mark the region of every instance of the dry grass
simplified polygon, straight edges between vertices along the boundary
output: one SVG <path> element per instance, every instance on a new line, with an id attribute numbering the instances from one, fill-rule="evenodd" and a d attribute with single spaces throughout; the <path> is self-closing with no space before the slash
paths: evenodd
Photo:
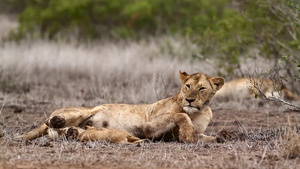
<path id="1" fill-rule="evenodd" d="M 286 142 L 283 147 L 283 150 L 282 150 L 285 156 L 289 158 L 295 158 L 300 157 L 300 136 L 296 133 L 289 139 L 284 141 L 286 141 Z"/>
<path id="2" fill-rule="evenodd" d="M 288 126 L 284 128 L 284 132 L 285 134 L 284 136 L 280 136 L 280 140 L 282 144 L 281 149 L 281 151 L 286 158 L 299 158 L 300 156 L 300 137 L 299 132 L 300 128 L 294 127 L 291 124 L 290 118 L 288 118 Z M 283 138 L 285 139 L 282 139 Z"/>
<path id="3" fill-rule="evenodd" d="M 27 91 L 26 98 L 45 101 L 56 100 L 56 98 L 64 98 L 68 100 L 75 98 L 89 100 L 97 98 L 99 103 L 108 102 L 116 102 L 137 103 L 153 102 L 159 98 L 164 98 L 166 94 L 165 91 L 175 88 L 179 85 L 178 70 L 184 70 L 190 72 L 195 72 L 197 71 L 211 73 L 210 67 L 198 62 L 194 63 L 190 60 L 184 60 L 177 57 L 172 57 L 160 51 L 162 47 L 159 43 L 162 39 L 149 41 L 125 43 L 101 42 L 94 44 L 83 45 L 75 43 L 60 43 L 45 41 L 26 41 L 19 43 L 5 43 L 0 49 L 1 62 L 0 66 L 2 79 L 2 91 L 23 93 Z M 165 85 L 161 84 L 163 78 Z"/>
<path id="4" fill-rule="evenodd" d="M 105 103 L 150 103 L 175 93 L 180 84 L 177 71 L 182 70 L 189 72 L 204 72 L 211 75 L 215 75 L 215 68 L 208 63 L 185 58 L 196 53 L 200 48 L 185 39 L 164 37 L 134 42 L 101 42 L 86 44 L 81 44 L 75 41 L 71 42 L 32 41 L 28 40 L 19 43 L 7 42 L 0 45 L 0 162 L 0 168 L 138 168 L 263 168 L 296 168 L 300 165 L 299 154 L 299 114 L 292 112 L 282 112 L 285 110 L 275 105 L 264 102 L 249 100 L 232 101 L 224 103 L 214 102 L 212 106 L 214 110 L 214 121 L 208 128 L 207 134 L 215 134 L 221 129 L 226 129 L 235 133 L 231 140 L 223 144 L 214 143 L 206 144 L 201 143 L 187 144 L 172 142 L 145 143 L 141 145 L 118 145 L 102 142 L 93 142 L 81 143 L 73 141 L 68 141 L 63 138 L 56 140 L 49 140 L 47 136 L 28 142 L 18 142 L 12 139 L 14 135 L 28 131 L 42 122 L 54 109 L 66 106 L 93 106 Z M 249 69 L 255 62 L 243 65 L 242 69 Z M 291 122 L 287 123 L 286 116 L 291 116 Z M 242 135 L 247 136 L 243 141 L 238 138 Z M 288 132 L 294 133 L 292 138 Z M 0 18 L 0 28 L 3 22 Z M 289 130 L 283 130 L 288 126 Z"/>

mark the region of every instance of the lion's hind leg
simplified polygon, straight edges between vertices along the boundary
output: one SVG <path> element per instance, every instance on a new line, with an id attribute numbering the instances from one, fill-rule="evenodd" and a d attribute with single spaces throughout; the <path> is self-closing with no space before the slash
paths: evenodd
<path id="1" fill-rule="evenodd" d="M 60 116 L 54 116 L 50 118 L 45 121 L 45 124 L 50 127 L 53 128 L 63 128 L 66 124 L 66 119 L 64 117 Z"/>
<path id="2" fill-rule="evenodd" d="M 84 129 L 77 127 L 71 126 L 73 127 L 68 127 L 57 129 L 53 129 L 51 130 L 57 131 L 58 135 L 63 135 L 69 140 L 80 140 L 80 135 L 85 132 L 85 129 Z M 50 132 L 49 135 L 50 137 Z"/>
<path id="3" fill-rule="evenodd" d="M 61 129 L 65 127 L 74 126 L 79 126 L 79 124 L 87 119 L 92 116 L 95 112 L 94 110 L 90 108 L 78 107 L 66 107 L 68 108 L 64 108 L 56 110 L 55 110 L 45 122 L 41 125 L 30 131 L 25 134 L 18 136 L 15 137 L 15 139 L 29 140 L 37 138 L 43 135 L 47 135 L 48 134 L 50 138 L 56 138 L 61 134 L 58 129 Z"/>
<path id="4" fill-rule="evenodd" d="M 46 125 L 51 128 L 56 128 L 56 129 L 73 126 L 79 126 L 79 124 L 90 117 L 94 114 L 91 110 L 90 108 L 78 107 L 66 107 L 68 108 L 59 109 L 53 112 L 50 116 L 45 122 Z"/>
<path id="5" fill-rule="evenodd" d="M 25 134 L 18 136 L 14 137 L 14 139 L 29 140 L 31 140 L 42 136 L 43 135 L 49 134 L 48 133 L 48 126 L 45 124 L 43 124 L 30 131 Z"/>
<path id="6" fill-rule="evenodd" d="M 87 141 L 105 141 L 113 143 L 130 144 L 139 143 L 143 141 L 137 137 L 131 135 L 125 131 L 116 129 L 112 130 L 104 128 L 99 128 L 89 127 L 88 126 L 86 130 L 78 127 L 65 127 L 67 128 L 60 129 L 65 135 L 67 139 L 73 139 L 78 140 L 82 142 Z"/>

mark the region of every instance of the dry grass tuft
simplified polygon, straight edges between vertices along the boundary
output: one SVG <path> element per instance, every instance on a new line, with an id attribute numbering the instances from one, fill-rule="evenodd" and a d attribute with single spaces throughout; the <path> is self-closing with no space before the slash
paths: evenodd
<path id="1" fill-rule="evenodd" d="M 283 152 L 284 156 L 288 157 L 289 158 L 295 158 L 300 157 L 300 136 L 296 134 L 294 135 L 288 140 L 286 142 L 283 146 Z"/>
<path id="2" fill-rule="evenodd" d="M 300 142 L 299 127 L 292 127 L 291 120 L 290 122 L 290 117 L 288 117 L 288 123 L 289 125 L 283 130 L 285 130 L 284 134 L 286 135 L 282 137 L 284 138 L 283 140 L 281 135 L 280 139 L 282 142 L 282 143 L 281 151 L 285 157 L 290 158 L 295 158 L 300 157 Z"/>

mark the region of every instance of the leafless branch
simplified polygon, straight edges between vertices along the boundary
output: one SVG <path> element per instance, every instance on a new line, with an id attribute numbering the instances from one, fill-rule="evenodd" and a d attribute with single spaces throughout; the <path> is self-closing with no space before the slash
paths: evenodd
<path id="1" fill-rule="evenodd" d="M 270 97 L 266 97 L 266 100 L 270 101 L 279 102 L 289 106 L 292 107 L 296 108 L 297 109 L 292 109 L 288 107 L 287 108 L 294 111 L 299 111 L 300 113 L 300 106 L 298 105 L 293 104 L 282 99 L 274 97 L 275 96 L 268 96 Z"/>
<path id="2" fill-rule="evenodd" d="M 158 99 L 162 99 L 160 98 L 159 97 L 157 89 L 159 87 L 157 86 L 160 80 L 162 84 L 164 89 L 164 97 L 168 97 L 167 86 L 167 85 L 164 80 L 163 76 L 166 71 L 167 71 L 168 67 L 166 69 L 165 68 L 161 74 L 160 74 L 156 72 L 155 71 L 156 77 L 156 79 L 154 88 L 157 98 Z"/>

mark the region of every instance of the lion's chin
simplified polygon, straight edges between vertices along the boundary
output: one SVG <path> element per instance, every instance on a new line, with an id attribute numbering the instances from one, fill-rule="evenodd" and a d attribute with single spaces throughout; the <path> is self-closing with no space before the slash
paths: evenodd
<path id="1" fill-rule="evenodd" d="M 191 114 L 199 112 L 199 109 L 194 107 L 189 106 L 187 107 L 183 107 L 183 110 L 187 113 Z"/>

